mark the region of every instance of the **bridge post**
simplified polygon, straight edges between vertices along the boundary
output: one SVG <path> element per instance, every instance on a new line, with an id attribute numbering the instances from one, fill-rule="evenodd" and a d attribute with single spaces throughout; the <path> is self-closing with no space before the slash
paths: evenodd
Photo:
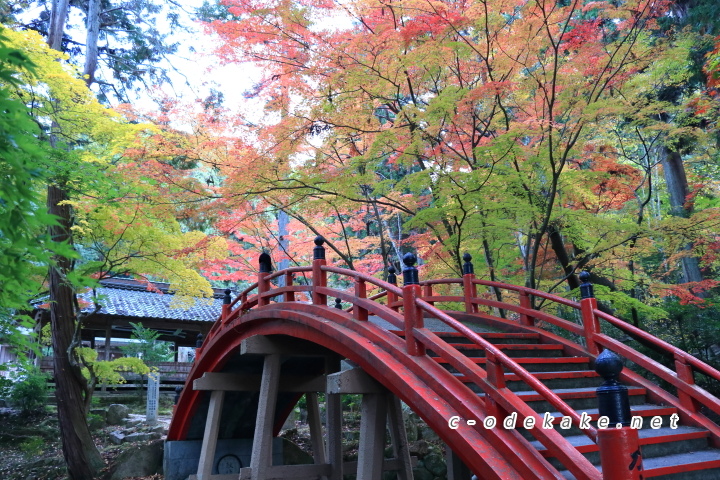
<path id="1" fill-rule="evenodd" d="M 595 309 L 597 309 L 597 301 L 594 296 L 593 287 L 589 281 L 590 275 L 588 271 L 584 271 L 578 276 L 583 283 L 580 285 L 581 295 L 581 312 L 585 338 L 588 351 L 593 355 L 599 355 L 600 349 L 595 340 L 595 335 L 600 333 L 600 328 L 599 321 L 595 314 Z"/>
<path id="2" fill-rule="evenodd" d="M 223 323 L 227 320 L 230 315 L 230 305 L 232 301 L 231 294 L 231 289 L 226 289 L 224 293 L 222 308 L 221 313 L 221 320 Z"/>
<path id="3" fill-rule="evenodd" d="M 272 271 L 272 264 L 270 255 L 264 251 L 259 257 L 258 287 L 258 307 L 270 304 L 269 303 L 269 298 L 262 296 L 262 294 L 268 291 L 270 286 L 269 282 L 266 278 Z"/>
<path id="4" fill-rule="evenodd" d="M 327 295 L 317 292 L 316 289 L 322 287 L 326 287 L 327 283 L 327 273 L 320 268 L 326 265 L 325 252 L 323 245 L 325 241 L 322 236 L 317 236 L 314 240 L 315 246 L 313 250 L 313 258 L 312 271 L 313 291 L 312 296 L 313 304 L 320 305 L 327 305 Z"/>
<path id="5" fill-rule="evenodd" d="M 317 392 L 305 392 L 308 416 L 307 421 L 309 427 L 311 443 L 315 464 L 326 464 L 326 449 L 322 433 L 322 424 Z"/>
<path id="6" fill-rule="evenodd" d="M 630 427 L 631 421 L 631 414 L 627 387 L 619 383 L 617 379 L 623 367 L 621 358 L 610 350 L 605 350 L 597 357 L 595 370 L 605 379 L 604 384 L 597 388 L 599 416 L 608 418 L 608 428 L 598 428 L 598 444 L 604 480 L 639 480 L 643 478 L 642 458 L 639 443 L 638 430 Z"/>
<path id="7" fill-rule="evenodd" d="M 503 366 L 498 360 L 495 354 L 488 352 L 486 354 L 486 368 L 488 381 L 497 389 L 502 389 L 507 387 L 506 383 Z M 504 420 L 507 414 L 490 396 L 485 396 L 485 402 L 489 415 L 493 416 L 500 422 Z"/>
<path id="8" fill-rule="evenodd" d="M 426 299 L 433 296 L 433 288 L 431 284 L 426 284 L 422 286 L 423 290 L 423 295 Z M 426 300 L 429 304 L 434 306 L 435 302 L 434 301 Z"/>
<path id="9" fill-rule="evenodd" d="M 355 279 L 355 296 L 359 298 L 363 299 L 367 298 L 367 290 L 366 281 L 359 279 Z M 356 320 L 363 321 L 368 321 L 368 310 L 357 305 L 353 305 L 353 315 Z"/>
<path id="10" fill-rule="evenodd" d="M 279 384 L 280 370 L 280 354 L 274 353 L 265 356 L 259 396 L 258 406 L 251 458 L 251 480 L 264 480 L 267 474 L 267 470 L 272 466 L 272 432 Z"/>
<path id="11" fill-rule="evenodd" d="M 406 253 L 403 258 L 404 267 L 403 272 L 404 283 L 403 290 L 403 302 L 405 333 L 408 354 L 414 356 L 423 356 L 426 352 L 425 346 L 414 339 L 414 328 L 424 328 L 424 322 L 422 310 L 417 306 L 416 301 L 420 296 L 421 290 L 419 283 L 417 268 L 414 266 L 417 261 L 417 257 L 411 253 Z"/>
<path id="12" fill-rule="evenodd" d="M 472 282 L 475 278 L 474 271 L 474 267 L 471 261 L 473 257 L 468 253 L 464 253 L 463 258 L 464 262 L 463 267 L 463 290 L 466 313 L 478 313 L 478 305 L 472 302 L 472 299 L 477 297 L 477 286 Z"/>
<path id="13" fill-rule="evenodd" d="M 293 285 L 294 277 L 292 273 L 285 273 L 284 278 L 284 286 L 289 287 Z M 285 292 L 284 295 L 284 301 L 287 302 L 291 302 L 295 301 L 295 296 L 294 292 Z"/>
<path id="14" fill-rule="evenodd" d="M 677 374 L 677 378 L 689 385 L 694 385 L 695 383 L 693 371 L 692 367 L 688 363 L 685 357 L 685 354 L 677 351 L 674 351 L 674 357 L 675 369 Z M 696 401 L 689 395 L 680 389 L 678 388 L 676 392 L 682 406 L 692 413 L 697 413 L 698 409 Z"/>
<path id="15" fill-rule="evenodd" d="M 524 291 L 520 291 L 519 293 L 520 307 L 527 309 L 532 309 L 532 303 L 530 297 L 528 293 Z M 520 318 L 520 324 L 527 326 L 535 326 L 535 318 L 525 313 L 521 313 Z"/>
<path id="16" fill-rule="evenodd" d="M 199 358 L 202 352 L 203 340 L 203 336 L 200 332 L 196 337 L 195 360 Z"/>
<path id="17" fill-rule="evenodd" d="M 400 310 L 397 305 L 393 305 L 398 299 L 397 295 L 393 292 L 387 291 L 387 303 L 390 308 L 396 311 Z M 397 285 L 396 269 L 393 265 L 389 265 L 388 271 L 387 282 L 393 285 Z"/>
<path id="18" fill-rule="evenodd" d="M 208 480 L 211 478 L 215 455 L 220 425 L 220 418 L 223 406 L 225 391 L 217 390 L 211 393 L 210 401 L 203 438 L 197 476 L 197 480 Z"/>

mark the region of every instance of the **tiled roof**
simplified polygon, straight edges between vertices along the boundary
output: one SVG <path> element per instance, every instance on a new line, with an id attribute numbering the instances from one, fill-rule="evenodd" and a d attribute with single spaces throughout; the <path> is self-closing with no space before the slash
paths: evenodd
<path id="1" fill-rule="evenodd" d="M 110 279 L 101 282 L 101 286 L 95 289 L 96 295 L 100 298 L 98 302 L 102 307 L 98 314 L 129 317 L 167 319 L 191 321 L 202 321 L 213 322 L 219 318 L 222 305 L 222 290 L 215 290 L 214 298 L 198 298 L 190 308 L 171 308 L 172 294 L 167 292 L 167 284 L 152 284 L 161 292 L 149 291 L 146 285 L 130 280 Z M 93 294 L 90 290 L 84 293 L 79 294 L 79 300 L 84 311 L 91 311 L 93 307 Z M 47 303 L 37 306 L 43 309 L 47 308 Z"/>

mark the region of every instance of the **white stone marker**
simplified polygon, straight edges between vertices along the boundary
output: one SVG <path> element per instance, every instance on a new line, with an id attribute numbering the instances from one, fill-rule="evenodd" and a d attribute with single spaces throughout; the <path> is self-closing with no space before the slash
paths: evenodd
<path id="1" fill-rule="evenodd" d="M 157 417 L 159 401 L 159 391 L 160 383 L 159 372 L 152 372 L 148 374 L 147 400 L 146 413 L 146 423 L 153 426 L 157 421 Z"/>

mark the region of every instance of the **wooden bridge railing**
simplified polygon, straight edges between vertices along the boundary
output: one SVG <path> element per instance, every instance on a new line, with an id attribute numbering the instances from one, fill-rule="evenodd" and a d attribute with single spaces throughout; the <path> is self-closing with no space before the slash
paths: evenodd
<path id="1" fill-rule="evenodd" d="M 600 311 L 586 275 L 581 275 L 582 300 L 578 302 L 529 288 L 475 278 L 470 259 L 466 253 L 463 278 L 418 281 L 414 256 L 405 257 L 404 287 L 395 286 L 395 272 L 385 281 L 354 271 L 326 265 L 322 238 L 318 237 L 315 242 L 313 265 L 304 267 L 295 267 L 272 273 L 268 254 L 261 255 L 258 282 L 245 289 L 233 302 L 227 294 L 221 318 L 212 327 L 207 339 L 217 334 L 228 324 L 252 308 L 269 304 L 274 299 L 285 302 L 299 301 L 296 294 L 303 293 L 315 304 L 327 306 L 329 296 L 350 304 L 353 317 L 359 321 L 367 321 L 370 315 L 375 315 L 387 321 L 404 333 L 407 354 L 421 357 L 429 348 L 479 386 L 485 394 L 485 414 L 501 416 L 515 410 L 522 417 L 536 415 L 527 404 L 505 387 L 505 369 L 513 373 L 564 415 L 570 417 L 576 426 L 581 427 L 581 417 L 567 404 L 516 362 L 466 326 L 434 305 L 443 302 L 458 302 L 464 306 L 465 313 L 480 315 L 498 322 L 515 323 L 527 328 L 541 330 L 545 322 L 581 338 L 585 345 L 575 345 L 594 359 L 604 347 L 612 350 L 677 388 L 677 399 L 638 375 L 624 372 L 624 377 L 644 386 L 658 398 L 680 408 L 689 422 L 708 429 L 720 444 L 720 427 L 698 412 L 702 406 L 720 415 L 720 400 L 695 384 L 694 373 L 698 372 L 720 382 L 720 372 L 689 354 L 617 318 Z M 436 318 L 486 351 L 487 361 L 485 369 L 471 362 L 459 351 L 424 327 L 424 317 Z M 556 455 L 579 478 L 592 478 L 583 457 L 575 458 L 576 449 L 557 448 L 566 441 L 553 430 L 531 429 L 538 440 Z M 601 332 L 600 319 L 653 346 L 675 359 L 675 371 Z M 531 307 L 538 299 L 579 311 L 580 324 Z M 512 292 L 517 304 L 485 298 L 478 294 L 478 285 L 500 291 Z M 329 288 L 326 281 L 329 273 L 338 275 L 354 282 L 352 292 Z M 481 306 L 516 313 L 515 318 L 507 319 L 479 311 Z M 461 295 L 436 295 L 435 290 L 440 285 L 458 285 Z M 294 285 L 295 274 L 311 275 L 311 283 L 302 285 Z M 587 436 L 596 441 L 598 433 L 594 427 L 581 429 Z M 272 288 L 272 280 L 284 279 L 284 286 Z M 380 288 L 380 293 L 368 297 L 367 291 Z"/>

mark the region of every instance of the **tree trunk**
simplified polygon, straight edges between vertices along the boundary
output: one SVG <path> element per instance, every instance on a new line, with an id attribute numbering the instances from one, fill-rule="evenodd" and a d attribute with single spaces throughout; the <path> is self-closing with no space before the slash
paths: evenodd
<path id="1" fill-rule="evenodd" d="M 664 176 L 669 196 L 671 208 L 671 214 L 676 216 L 687 217 L 691 212 L 689 208 L 686 208 L 686 200 L 689 193 L 687 178 L 681 156 L 677 151 L 672 151 L 664 146 L 662 153 L 662 163 Z M 704 280 L 697 257 L 690 257 L 681 258 L 681 263 L 683 274 L 682 283 L 693 282 L 698 282 Z M 689 251 L 693 246 L 689 244 L 683 248 Z M 700 297 L 705 296 L 701 294 Z"/>
<path id="2" fill-rule="evenodd" d="M 69 0 L 52 0 L 52 9 L 47 44 L 53 49 L 60 51 L 62 51 L 62 40 L 64 32 L 64 28 L 68 13 Z"/>
<path id="3" fill-rule="evenodd" d="M 86 421 L 84 403 L 84 389 L 79 377 L 80 373 L 78 368 L 71 359 L 76 318 L 75 305 L 75 293 L 73 287 L 66 282 L 65 275 L 72 267 L 70 259 L 57 255 L 49 274 L 52 339 L 54 358 L 54 372 L 59 423 L 63 447 L 63 452 L 68 469 L 69 478 L 73 480 L 92 480 L 99 469 L 103 467 L 104 463 L 94 443 Z M 57 216 L 59 224 L 50 228 L 50 234 L 55 242 L 70 242 L 71 206 L 61 203 L 68 199 L 64 189 L 51 184 L 48 188 L 48 207 L 50 213 Z"/>
<path id="4" fill-rule="evenodd" d="M 97 68 L 98 56 L 98 43 L 100 24 L 100 0 L 89 0 L 88 13 L 86 22 L 87 28 L 84 73 L 86 83 L 89 87 L 95 80 L 94 76 Z"/>
<path id="5" fill-rule="evenodd" d="M 72 259 L 56 255 L 49 271 L 49 281 L 52 339 L 54 359 L 54 376 L 56 387 L 55 392 L 63 451 L 68 470 L 68 475 L 71 480 L 92 480 L 104 465 L 103 461 L 94 443 L 87 423 L 84 404 L 85 392 L 81 374 L 78 367 L 72 360 L 76 324 L 77 319 L 75 310 L 76 300 L 74 288 L 66 281 L 66 274 L 72 270 Z M 49 228 L 50 235 L 55 242 L 73 243 L 69 228 L 73 225 L 71 207 L 65 203 L 68 199 L 66 191 L 57 184 L 50 184 L 48 188 L 47 201 L 49 213 L 57 216 L 58 224 Z M 69 0 L 53 0 L 50 29 L 48 35 L 48 45 L 57 51 L 62 51 L 62 40 L 68 9 Z M 55 146 L 55 131 L 57 126 L 54 122 L 50 140 L 51 146 Z"/>

